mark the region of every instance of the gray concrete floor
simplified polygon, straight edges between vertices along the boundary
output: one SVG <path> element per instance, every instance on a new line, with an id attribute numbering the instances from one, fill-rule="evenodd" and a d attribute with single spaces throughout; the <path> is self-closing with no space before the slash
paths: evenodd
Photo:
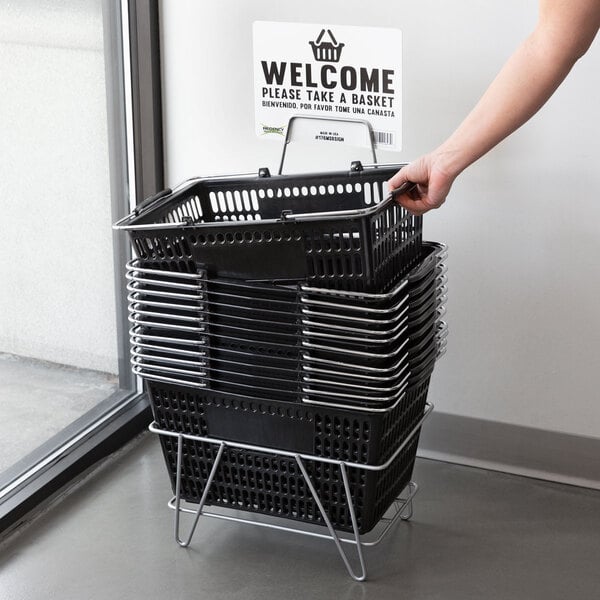
<path id="1" fill-rule="evenodd" d="M 600 595 L 600 492 L 420 459 L 414 477 L 422 487 L 415 501 L 415 514 L 411 523 L 402 523 L 377 547 L 365 550 L 370 580 L 363 584 L 350 581 L 332 543 L 210 519 L 202 520 L 190 549 L 178 548 L 172 537 L 173 513 L 165 506 L 171 491 L 157 440 L 147 433 L 112 461 L 102 466 L 62 501 L 0 547 L 0 599 L 5 600 L 35 599 L 88 600 L 112 598 L 156 600 L 193 598 L 203 600 L 363 599 L 450 600 L 593 600 Z"/>
<path id="2" fill-rule="evenodd" d="M 118 383 L 114 375 L 36 360 L 0 352 L 0 473 L 40 445 L 115 391 Z"/>

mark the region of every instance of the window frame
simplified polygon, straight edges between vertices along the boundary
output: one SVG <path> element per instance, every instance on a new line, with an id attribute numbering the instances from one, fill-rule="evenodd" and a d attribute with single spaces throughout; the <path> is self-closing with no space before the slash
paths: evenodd
<path id="1" fill-rule="evenodd" d="M 102 0 L 112 221 L 116 222 L 146 197 L 162 189 L 164 182 L 158 0 L 139 3 L 135 0 Z M 124 233 L 113 231 L 119 384 L 120 389 L 0 474 L 0 535 L 5 536 L 30 520 L 34 513 L 48 504 L 95 464 L 121 447 L 146 428 L 152 419 L 149 404 L 138 379 L 132 375 L 129 359 L 129 326 L 127 315 L 125 264 L 131 257 L 131 246 Z"/>

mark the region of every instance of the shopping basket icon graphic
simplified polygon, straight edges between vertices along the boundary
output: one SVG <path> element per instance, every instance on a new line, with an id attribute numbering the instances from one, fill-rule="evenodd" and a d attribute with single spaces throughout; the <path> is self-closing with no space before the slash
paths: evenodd
<path id="1" fill-rule="evenodd" d="M 316 61 L 325 62 L 339 62 L 342 50 L 345 44 L 337 42 L 331 30 L 322 29 L 316 41 L 310 41 L 309 43 L 312 48 L 314 57 Z M 327 33 L 329 39 L 325 40 L 323 39 L 326 33 Z"/>

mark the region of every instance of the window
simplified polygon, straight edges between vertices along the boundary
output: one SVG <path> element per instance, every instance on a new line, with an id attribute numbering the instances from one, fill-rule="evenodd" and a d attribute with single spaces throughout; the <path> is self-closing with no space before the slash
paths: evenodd
<path id="1" fill-rule="evenodd" d="M 0 100 L 0 149 L 5 169 L 0 185 L 2 199 L 0 284 L 0 531 L 13 526 L 36 505 L 53 494 L 78 473 L 127 440 L 150 421 L 149 409 L 130 371 L 124 265 L 130 254 L 128 240 L 110 226 L 162 182 L 162 158 L 158 56 L 158 15 L 155 1 L 140 8 L 124 0 L 31 0 L 15 3 L 0 0 L 0 67 L 5 85 Z M 154 126 L 141 133 L 140 120 L 151 115 Z"/>

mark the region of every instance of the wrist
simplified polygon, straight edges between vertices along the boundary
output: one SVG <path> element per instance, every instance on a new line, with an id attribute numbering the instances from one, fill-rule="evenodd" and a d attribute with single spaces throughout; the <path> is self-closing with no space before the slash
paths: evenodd
<path id="1" fill-rule="evenodd" d="M 457 147 L 447 143 L 444 143 L 434 151 L 434 155 L 433 168 L 453 180 L 465 169 L 469 166 L 470 162 L 461 150 Z"/>

